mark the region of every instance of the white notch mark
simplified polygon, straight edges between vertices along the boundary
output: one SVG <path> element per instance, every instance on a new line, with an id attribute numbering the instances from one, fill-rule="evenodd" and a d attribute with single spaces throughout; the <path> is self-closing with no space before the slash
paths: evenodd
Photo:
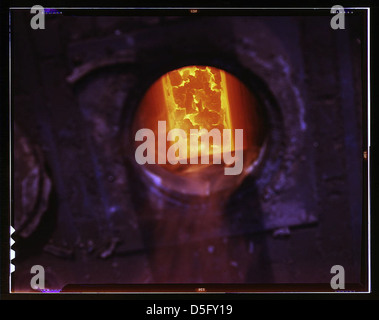
<path id="1" fill-rule="evenodd" d="M 15 258 L 15 252 L 14 250 L 10 248 L 10 273 L 13 273 L 15 270 L 15 266 L 11 263 L 14 258 Z M 10 247 L 12 247 L 13 246 L 15 242 L 12 237 L 12 235 L 15 231 L 15 230 L 11 225 L 10 227 Z"/>

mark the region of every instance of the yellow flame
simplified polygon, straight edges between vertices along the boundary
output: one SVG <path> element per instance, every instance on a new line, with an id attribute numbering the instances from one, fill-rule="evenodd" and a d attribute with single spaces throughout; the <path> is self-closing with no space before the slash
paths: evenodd
<path id="1" fill-rule="evenodd" d="M 219 129 L 222 136 L 223 129 L 232 129 L 229 100 L 226 79 L 226 75 L 224 71 L 213 67 L 190 66 L 172 71 L 162 77 L 162 83 L 168 116 L 168 124 L 167 131 L 176 128 L 183 129 L 190 138 L 190 129 L 205 129 L 209 131 L 213 129 Z M 209 146 L 209 150 L 204 150 L 205 146 L 199 143 L 198 152 L 202 150 L 211 154 L 222 152 L 222 145 L 217 145 L 210 141 Z M 190 145 L 186 142 L 189 138 L 182 143 L 186 143 L 188 150 L 187 155 L 190 155 Z M 233 137 L 232 140 L 231 150 L 234 150 Z M 200 138 L 201 134 L 196 139 Z"/>

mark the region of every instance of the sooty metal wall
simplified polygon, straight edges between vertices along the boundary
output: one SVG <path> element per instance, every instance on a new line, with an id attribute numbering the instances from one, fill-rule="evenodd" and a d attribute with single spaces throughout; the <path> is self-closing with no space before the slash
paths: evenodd
<path id="1" fill-rule="evenodd" d="M 74 15 L 70 12 L 46 17 L 46 29 L 33 31 L 29 25 L 30 13 L 19 10 L 12 12 L 12 100 L 14 127 L 14 206 L 13 223 L 16 233 L 13 287 L 15 291 L 30 291 L 30 266 L 43 265 L 46 271 L 46 288 L 59 289 L 68 284 L 234 283 L 263 284 L 288 283 L 329 283 L 331 266 L 344 265 L 347 283 L 361 282 L 362 232 L 362 170 L 364 145 L 362 131 L 363 104 L 362 85 L 364 62 L 364 18 L 358 14 L 347 17 L 345 30 L 331 30 L 329 15 L 311 16 L 196 16 L 187 14 L 176 16 L 130 15 L 126 16 Z M 131 127 L 142 98 L 154 81 L 167 72 L 187 65 L 205 65 L 219 68 L 233 74 L 256 96 L 261 106 L 267 135 L 266 145 L 258 164 L 230 194 L 217 193 L 204 197 L 188 197 L 158 190 L 149 183 L 135 167 L 134 151 L 131 146 Z"/>

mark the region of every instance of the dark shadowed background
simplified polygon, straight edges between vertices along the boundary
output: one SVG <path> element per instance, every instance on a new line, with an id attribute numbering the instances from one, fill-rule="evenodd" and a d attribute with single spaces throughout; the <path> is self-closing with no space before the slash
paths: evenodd
<path id="1" fill-rule="evenodd" d="M 328 291 L 332 265 L 344 266 L 347 284 L 366 284 L 366 208 L 364 204 L 366 120 L 366 28 L 365 11 L 347 12 L 345 30 L 333 30 L 330 26 L 331 15 L 327 10 L 312 16 L 306 11 L 281 16 L 266 12 L 220 12 L 192 14 L 182 11 L 157 13 L 150 11 L 111 11 L 57 10 L 62 13 L 46 15 L 45 30 L 33 30 L 30 26 L 30 11 L 18 9 L 11 13 L 11 90 L 13 117 L 14 169 L 13 220 L 16 256 L 12 283 L 13 291 L 30 291 L 31 266 L 41 264 L 46 270 L 46 288 L 60 289 L 69 284 L 155 284 L 160 283 L 249 284 L 251 290 L 262 284 L 323 284 Z M 209 65 L 223 69 L 235 75 L 257 96 L 264 110 L 269 138 L 266 150 L 258 168 L 227 196 L 216 194 L 203 199 L 189 198 L 160 191 L 147 183 L 135 168 L 133 151 L 129 146 L 133 117 L 144 94 L 155 80 L 168 71 L 187 65 Z"/>

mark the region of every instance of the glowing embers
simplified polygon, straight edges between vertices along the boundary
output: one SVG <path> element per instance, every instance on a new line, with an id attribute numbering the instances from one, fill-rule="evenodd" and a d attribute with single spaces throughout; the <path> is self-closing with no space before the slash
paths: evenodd
<path id="1" fill-rule="evenodd" d="M 191 136 L 195 136 L 196 140 L 209 131 L 213 129 L 217 129 L 221 132 L 225 129 L 231 129 L 230 109 L 226 84 L 226 76 L 225 71 L 211 67 L 193 66 L 178 69 L 168 73 L 161 78 L 168 112 L 168 117 L 169 129 L 180 128 L 186 131 Z M 222 152 L 222 143 L 213 141 L 209 146 L 205 146 L 203 142 L 198 145 L 198 154 L 202 151 L 210 154 Z M 191 144 L 185 141 L 189 150 L 186 154 L 191 154 L 190 149 Z M 231 139 L 231 150 L 234 150 L 234 146 L 233 139 Z M 195 149 L 191 148 L 192 152 Z"/>
<path id="2" fill-rule="evenodd" d="M 164 75 L 155 82 L 146 93 L 135 115 L 133 129 L 133 137 L 135 137 L 135 150 L 142 146 L 145 150 L 144 156 L 148 157 L 148 151 L 154 150 L 153 159 L 151 153 L 145 165 L 141 166 L 148 176 L 154 183 L 188 193 L 207 194 L 213 190 L 220 189 L 225 183 L 230 186 L 234 185 L 236 180 L 241 180 L 251 169 L 251 165 L 258 159 L 265 135 L 265 128 L 262 115 L 256 99 L 249 89 L 234 76 L 222 70 L 207 66 L 188 66 L 170 72 Z M 238 175 L 238 179 L 228 181 L 223 172 L 226 167 L 230 169 L 237 168 L 233 175 Z M 152 134 L 145 135 L 140 131 L 138 138 L 136 134 L 140 129 L 148 129 Z"/>

